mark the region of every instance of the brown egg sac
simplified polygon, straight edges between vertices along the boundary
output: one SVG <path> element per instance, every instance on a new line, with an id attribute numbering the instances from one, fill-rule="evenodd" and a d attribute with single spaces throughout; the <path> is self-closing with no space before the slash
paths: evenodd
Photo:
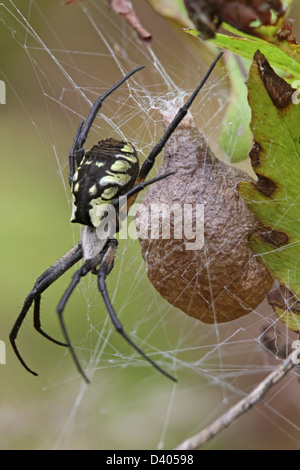
<path id="1" fill-rule="evenodd" d="M 272 286 L 273 280 L 268 270 L 259 260 L 250 248 L 248 240 L 250 233 L 263 230 L 255 216 L 246 206 L 237 189 L 240 180 L 254 181 L 246 173 L 222 162 L 214 156 L 189 113 L 171 137 L 166 145 L 164 163 L 159 174 L 175 171 L 173 175 L 151 185 L 136 214 L 135 221 L 148 277 L 158 292 L 173 305 L 189 315 L 206 323 L 225 322 L 236 319 L 252 311 L 264 298 Z M 183 219 L 182 236 L 178 238 L 180 219 L 177 208 L 176 215 L 165 212 L 159 216 L 159 238 L 154 238 L 154 230 L 155 222 L 151 215 L 150 207 L 170 207 L 175 204 L 179 204 Z M 197 247 L 197 235 L 184 237 L 186 224 L 191 223 L 195 233 L 198 224 L 199 237 Z M 204 208 L 204 244 L 201 243 L 201 229 L 203 233 L 203 221 L 201 217 L 201 207 Z M 188 218 L 188 212 L 184 212 L 184 204 L 193 208 L 192 217 Z M 165 127 L 169 123 L 172 117 L 164 112 L 163 120 Z M 170 238 L 168 234 L 168 222 L 170 226 Z M 199 208 L 196 221 L 196 207 Z M 163 226 L 165 231 L 162 237 Z"/>

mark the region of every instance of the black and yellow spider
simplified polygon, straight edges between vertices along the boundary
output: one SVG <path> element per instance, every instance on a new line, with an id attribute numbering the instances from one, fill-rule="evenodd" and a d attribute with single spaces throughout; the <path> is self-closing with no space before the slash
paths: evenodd
<path id="1" fill-rule="evenodd" d="M 81 121 L 77 131 L 69 157 L 69 182 L 73 197 L 73 209 L 71 221 L 84 225 L 81 241 L 37 279 L 33 289 L 29 294 L 10 334 L 10 340 L 15 353 L 25 369 L 34 375 L 38 375 L 27 366 L 18 349 L 16 343 L 17 334 L 29 309 L 34 301 L 33 319 L 35 329 L 42 335 L 54 343 L 69 347 L 77 368 L 85 380 L 89 381 L 82 368 L 76 355 L 68 334 L 63 318 L 63 311 L 70 296 L 82 277 L 90 272 L 97 275 L 98 285 L 114 327 L 135 350 L 158 370 L 173 381 L 177 380 L 161 368 L 136 345 L 125 332 L 112 306 L 106 287 L 106 278 L 113 267 L 118 241 L 112 236 L 119 232 L 122 215 L 118 209 L 120 200 L 124 201 L 122 211 L 123 217 L 127 215 L 139 192 L 148 185 L 170 175 L 171 173 L 146 181 L 145 180 L 153 166 L 158 155 L 187 112 L 192 103 L 209 76 L 220 57 L 222 52 L 214 61 L 206 74 L 187 102 L 179 110 L 162 137 L 152 150 L 140 169 L 137 152 L 129 142 L 119 141 L 112 138 L 100 141 L 85 153 L 83 147 L 91 127 L 105 99 L 130 77 L 144 67 L 139 67 L 131 71 L 109 90 L 97 99 L 92 108 L 86 121 Z M 70 284 L 60 300 L 57 310 L 59 319 L 65 340 L 65 344 L 56 340 L 42 330 L 40 318 L 40 308 L 41 294 L 61 276 L 83 257 L 84 263 L 74 274 Z M 118 216 L 114 223 L 110 223 L 105 237 L 99 235 L 99 228 L 110 208 L 114 208 Z"/>

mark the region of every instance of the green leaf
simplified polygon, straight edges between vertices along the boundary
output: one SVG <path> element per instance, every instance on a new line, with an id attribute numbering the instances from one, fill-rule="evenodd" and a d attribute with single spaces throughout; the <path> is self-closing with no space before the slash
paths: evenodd
<path id="1" fill-rule="evenodd" d="M 226 36 L 222 34 L 216 34 L 216 37 L 210 41 L 214 44 L 226 49 L 228 49 L 237 54 L 245 58 L 253 60 L 251 59 L 258 48 L 265 56 L 270 57 L 270 62 L 274 68 L 275 67 L 289 75 L 289 82 L 300 78 L 300 45 L 296 45 L 287 43 L 282 43 L 281 48 L 276 44 L 271 43 L 258 38 L 253 38 L 251 39 L 244 37 L 243 38 Z"/>
<path id="2" fill-rule="evenodd" d="M 252 166 L 258 178 L 257 182 L 252 183 L 244 182 L 240 184 L 239 191 L 249 208 L 255 213 L 266 229 L 252 235 L 251 240 L 251 245 L 253 249 L 261 258 L 275 277 L 299 298 L 300 294 L 300 149 L 299 139 L 300 123 L 300 104 L 294 104 L 295 98 L 295 90 L 285 81 L 275 73 L 262 53 L 257 50 L 250 69 L 248 83 L 248 98 L 252 113 L 251 128 L 253 135 L 254 145 L 250 153 Z M 300 329 L 300 313 L 293 313 L 292 309 L 281 310 L 276 312 L 291 329 Z"/>
<path id="3" fill-rule="evenodd" d="M 241 60 L 229 53 L 225 58 L 226 63 L 231 83 L 231 91 L 230 102 L 227 108 L 222 127 L 221 133 L 219 137 L 219 144 L 222 151 L 228 161 L 234 162 L 238 162 L 246 159 L 251 148 L 252 144 L 252 134 L 249 127 L 251 114 L 247 99 L 247 88 L 246 83 L 247 69 Z"/>
<path id="4" fill-rule="evenodd" d="M 236 30 L 228 25 L 227 29 L 244 37 L 234 37 L 221 34 L 216 34 L 215 38 L 208 41 L 222 48 L 227 49 L 240 56 L 251 60 L 254 54 L 258 49 L 266 56 L 270 58 L 270 62 L 274 68 L 275 67 L 282 71 L 289 76 L 289 83 L 300 78 L 300 45 L 291 44 L 284 42 L 277 41 L 276 43 L 271 43 L 260 38 L 254 37 Z M 186 29 L 185 31 L 190 34 L 195 36 L 199 36 L 199 32 L 196 30 Z"/>

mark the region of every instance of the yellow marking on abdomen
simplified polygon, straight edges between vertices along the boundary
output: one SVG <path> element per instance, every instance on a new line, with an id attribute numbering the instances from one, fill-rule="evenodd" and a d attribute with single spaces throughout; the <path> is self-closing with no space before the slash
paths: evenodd
<path id="1" fill-rule="evenodd" d="M 137 158 L 134 154 L 130 155 L 126 153 L 123 154 L 117 154 L 116 153 L 115 158 L 125 158 L 125 159 L 134 163 L 137 162 Z"/>
<path id="2" fill-rule="evenodd" d="M 130 163 L 127 161 L 121 160 L 117 160 L 111 167 L 110 169 L 118 173 L 127 173 L 127 172 L 131 167 Z"/>
<path id="3" fill-rule="evenodd" d="M 97 191 L 97 188 L 95 184 L 90 188 L 89 189 L 89 194 L 94 195 L 96 195 Z"/>
<path id="4" fill-rule="evenodd" d="M 131 180 L 131 176 L 127 174 L 110 174 L 108 175 L 103 177 L 99 180 L 99 184 L 102 186 L 106 186 L 108 184 L 114 184 L 122 186 L 124 186 Z M 109 171 L 106 172 L 109 173 Z"/>
<path id="5" fill-rule="evenodd" d="M 91 221 L 94 227 L 98 227 L 99 224 L 104 215 L 108 208 L 109 204 L 103 202 L 102 198 L 100 197 L 96 199 L 94 199 L 89 203 L 92 205 L 92 209 L 89 210 L 89 213 Z"/>
<path id="6" fill-rule="evenodd" d="M 125 144 L 121 150 L 123 152 L 134 153 L 134 150 L 131 144 L 129 142 Z"/>
<path id="7" fill-rule="evenodd" d="M 112 200 L 114 196 L 115 196 L 118 191 L 119 188 L 116 186 L 111 186 L 113 187 L 106 188 L 102 193 L 102 197 L 106 196 L 105 197 L 104 199 L 108 200 Z"/>

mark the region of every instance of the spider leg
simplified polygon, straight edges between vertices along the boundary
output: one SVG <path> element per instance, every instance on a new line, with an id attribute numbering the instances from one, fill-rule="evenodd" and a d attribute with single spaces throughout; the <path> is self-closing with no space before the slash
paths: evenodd
<path id="1" fill-rule="evenodd" d="M 76 271 L 69 286 L 63 295 L 58 305 L 57 310 L 58 315 L 61 326 L 63 333 L 71 354 L 76 365 L 78 370 L 87 383 L 90 382 L 84 372 L 76 355 L 75 351 L 73 347 L 68 333 L 63 319 L 63 313 L 67 302 L 80 280 L 84 276 L 95 269 L 97 265 L 99 265 L 103 256 L 101 258 L 97 257 L 97 261 L 95 261 L 95 258 L 88 259 L 80 269 Z"/>
<path id="2" fill-rule="evenodd" d="M 69 183 L 70 187 L 71 187 L 76 166 L 78 167 L 84 155 L 84 151 L 83 148 L 81 152 L 77 151 L 77 143 L 84 123 L 83 119 L 80 123 L 76 133 L 75 139 L 74 139 L 71 151 L 69 155 Z"/>
<path id="3" fill-rule="evenodd" d="M 216 58 L 211 65 L 209 69 L 191 96 L 188 100 L 178 111 L 176 115 L 162 137 L 159 141 L 154 147 L 150 153 L 142 166 L 137 179 L 137 184 L 145 180 L 154 165 L 155 159 L 161 151 L 170 137 L 187 113 L 194 100 L 212 72 L 215 66 L 223 54 L 222 51 Z"/>
<path id="4" fill-rule="evenodd" d="M 57 340 L 50 336 L 43 330 L 41 326 L 40 315 L 40 307 L 41 295 L 39 294 L 38 293 L 34 299 L 34 312 L 33 316 L 34 322 L 34 328 L 43 336 L 47 339 L 54 343 L 58 345 L 64 346 L 68 347 L 68 344 L 62 342 Z"/>
<path id="5" fill-rule="evenodd" d="M 37 280 L 32 291 L 28 295 L 25 300 L 23 307 L 13 327 L 9 336 L 12 347 L 17 357 L 25 369 L 34 375 L 39 375 L 30 369 L 25 362 L 20 354 L 16 344 L 17 335 L 22 324 L 34 300 L 35 304 L 34 323 L 35 327 L 40 325 L 40 302 L 41 294 L 52 284 L 69 269 L 78 261 L 82 258 L 83 254 L 80 243 L 74 247 L 58 261 L 41 275 Z M 42 331 L 40 327 L 36 329 L 44 336 L 56 343 L 59 343 Z"/>
<path id="6" fill-rule="evenodd" d="M 98 113 L 102 106 L 102 104 L 106 98 L 118 88 L 134 74 L 138 71 L 144 68 L 144 66 L 139 66 L 131 71 L 123 77 L 119 82 L 114 85 L 105 93 L 98 98 L 93 105 L 89 114 L 85 122 L 81 121 L 76 134 L 72 147 L 69 158 L 70 174 L 69 181 L 71 187 L 72 180 L 75 170 L 75 163 L 79 165 L 84 155 L 83 146 L 87 138 L 89 132 Z"/>
<path id="7" fill-rule="evenodd" d="M 154 367 L 160 372 L 167 377 L 175 382 L 177 382 L 176 378 L 169 374 L 159 366 L 142 351 L 130 338 L 125 332 L 123 327 L 116 314 L 109 297 L 105 280 L 107 276 L 110 272 L 112 268 L 116 253 L 117 245 L 118 243 L 116 239 L 110 239 L 108 248 L 97 274 L 98 276 L 98 284 L 99 290 L 102 296 L 109 314 L 112 322 L 116 330 L 138 353 Z"/>
<path id="8" fill-rule="evenodd" d="M 113 202 L 110 204 L 114 207 L 117 208 L 118 204 L 122 206 L 122 201 L 129 198 L 134 195 L 141 191 L 146 187 L 175 173 L 176 172 L 170 172 L 165 174 L 161 175 L 149 180 L 141 182 L 129 190 L 124 194 Z"/>

